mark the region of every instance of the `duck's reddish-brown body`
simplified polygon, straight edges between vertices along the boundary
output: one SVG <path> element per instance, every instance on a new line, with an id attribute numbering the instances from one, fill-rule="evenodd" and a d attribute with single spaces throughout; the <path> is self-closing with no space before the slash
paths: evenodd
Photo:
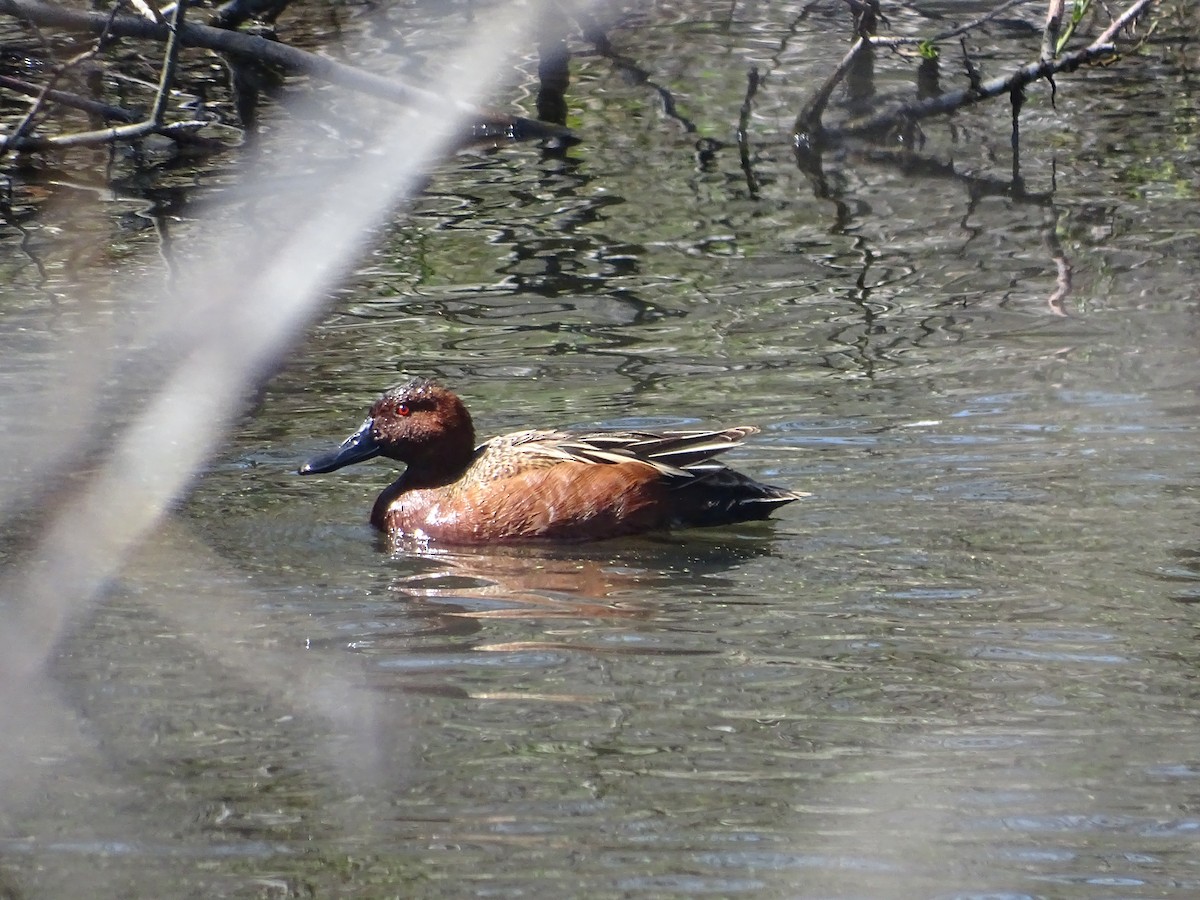
<path id="1" fill-rule="evenodd" d="M 747 426 L 712 432 L 603 432 L 579 434 L 555 431 L 526 431 L 498 437 L 477 447 L 469 414 L 457 396 L 433 381 L 415 380 L 386 392 L 374 405 L 364 426 L 332 454 L 312 460 L 300 469 L 302 473 L 325 472 L 380 454 L 406 463 L 408 468 L 375 502 L 370 521 L 395 539 L 410 538 L 458 544 L 545 540 L 566 541 L 592 540 L 666 528 L 719 524 L 766 517 L 773 509 L 806 495 L 762 484 L 711 459 L 758 430 Z"/>

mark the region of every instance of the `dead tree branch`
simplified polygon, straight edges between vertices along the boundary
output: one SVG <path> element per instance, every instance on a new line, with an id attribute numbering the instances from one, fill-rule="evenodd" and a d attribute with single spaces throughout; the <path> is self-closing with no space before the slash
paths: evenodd
<path id="1" fill-rule="evenodd" d="M 196 130 L 206 124 L 201 121 L 166 124 L 165 119 L 166 104 L 174 81 L 180 47 L 179 35 L 187 8 L 187 0 L 181 0 L 174 6 L 171 18 L 167 25 L 169 33 L 154 103 L 149 116 L 143 121 L 108 128 L 44 138 L 29 138 L 24 136 L 25 129 L 19 126 L 12 135 L 0 138 L 0 151 L 12 149 L 24 150 L 60 148 L 101 144 L 140 138 L 152 133 L 171 134 Z M 40 93 L 34 105 L 36 109 L 49 95 L 49 88 Z M 70 61 L 73 64 L 83 57 L 91 57 L 97 52 L 96 48 Z M 70 66 L 60 67 L 58 76 Z M 26 123 L 32 118 L 28 115 L 22 124 Z"/>
<path id="2" fill-rule="evenodd" d="M 100 32 L 95 45 L 57 66 L 44 87 L 35 93 L 34 99 L 29 108 L 8 137 L 0 140 L 0 155 L 11 148 L 20 146 L 24 142 L 28 142 L 26 136 L 32 127 L 37 116 L 43 111 L 46 102 L 58 82 L 66 72 L 98 54 L 104 45 L 109 33 L 109 28 L 115 11 L 106 17 L 105 26 Z"/>
<path id="3" fill-rule="evenodd" d="M 444 108 L 448 101 L 432 92 L 253 35 L 185 22 L 177 31 L 179 45 L 238 55 L 281 68 L 290 74 L 308 76 L 388 101 L 412 107 Z M 0 0 L 0 13 L 39 26 L 49 26 L 98 34 L 108 32 L 110 36 L 168 42 L 171 32 L 169 26 L 134 16 L 77 11 L 39 0 Z M 468 121 L 473 136 L 506 136 L 518 139 L 537 138 L 571 139 L 569 129 L 531 119 L 480 110 L 460 102 L 456 106 Z"/>
<path id="4" fill-rule="evenodd" d="M 868 117 L 822 132 L 825 138 L 837 138 L 878 135 L 932 116 L 948 113 L 1000 95 L 1010 95 L 1037 80 L 1048 78 L 1060 72 L 1071 72 L 1090 62 L 1116 54 L 1115 40 L 1118 34 L 1147 11 L 1154 0 L 1134 0 L 1110 25 L 1100 36 L 1087 46 L 1051 59 L 1038 59 L 1006 75 L 921 100 L 907 102 Z M 803 141 L 811 135 L 797 133 L 797 141 Z"/>

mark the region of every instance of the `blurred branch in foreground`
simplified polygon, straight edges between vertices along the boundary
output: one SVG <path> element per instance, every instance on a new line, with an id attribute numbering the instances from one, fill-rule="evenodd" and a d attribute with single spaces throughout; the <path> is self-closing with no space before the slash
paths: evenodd
<path id="1" fill-rule="evenodd" d="M 155 277 L 130 277 L 112 285 L 116 314 L 100 316 L 82 328 L 47 332 L 37 359 L 5 381 L 4 456 L 19 477 L 0 480 L 0 519 L 19 520 L 19 533 L 4 544 L 0 596 L 6 626 L 0 633 L 0 734 L 33 736 L 21 743 L 0 742 L 0 795 L 31 778 L 31 759 L 45 759 L 71 712 L 57 702 L 43 668 L 65 632 L 116 576 L 133 550 L 161 533 L 163 515 L 218 446 L 220 437 L 255 388 L 302 332 L 378 227 L 424 184 L 428 172 L 462 134 L 466 110 L 492 86 L 528 27 L 527 17 L 482 18 L 452 58 L 445 99 L 421 105 L 422 129 L 403 118 L 378 120 L 372 154 L 338 171 L 335 183 L 322 170 L 278 190 L 272 153 L 252 161 L 236 189 L 259 199 L 234 213 L 217 208 L 190 233 L 206 235 L 191 278 L 179 280 L 166 299 Z M 321 149 L 302 137 L 313 127 L 302 101 L 268 140 L 302 165 Z M 264 663 L 260 652 L 243 656 L 247 666 L 260 665 L 263 681 L 288 668 L 285 652 Z M 338 718 L 348 708 L 339 689 L 333 699 L 296 703 Z M 366 701 L 347 728 L 368 734 L 373 711 Z M 113 22 L 135 23 L 165 37 L 166 31 L 150 22 L 118 17 Z M 100 26 L 104 16 L 84 18 Z M 190 24 L 180 34 L 196 34 Z"/>

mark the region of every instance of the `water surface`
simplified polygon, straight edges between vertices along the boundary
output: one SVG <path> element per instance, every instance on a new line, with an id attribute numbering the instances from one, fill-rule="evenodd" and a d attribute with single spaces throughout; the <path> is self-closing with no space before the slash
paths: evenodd
<path id="1" fill-rule="evenodd" d="M 2 813 L 0 877 L 19 896 L 317 896 L 1189 897 L 1199 892 L 1200 730 L 1197 726 L 1198 453 L 1196 96 L 1173 46 L 1159 43 L 1117 66 L 1060 80 L 1056 112 L 1040 88 L 1026 109 L 1021 191 L 1012 189 L 1006 109 L 980 108 L 928 127 L 923 167 L 860 151 L 825 155 L 818 176 L 797 168 L 785 133 L 808 86 L 841 56 L 832 14 L 775 4 L 648 9 L 612 37 L 675 96 L 695 133 L 662 112 L 659 94 L 579 44 L 569 102 L 582 143 L 560 159 L 528 144 L 447 159 L 281 366 L 178 508 L 62 644 L 46 676 L 57 703 L 27 782 Z M 379 390 L 409 374 L 435 375 L 465 396 L 482 436 L 533 426 L 664 427 L 756 423 L 764 432 L 730 458 L 740 469 L 814 494 L 766 523 L 558 549 L 435 550 L 389 556 L 365 522 L 372 498 L 395 474 L 386 461 L 303 480 L 294 467 L 349 433 Z M 38 329 L 66 329 L 105 313 L 69 298 L 63 281 L 14 262 L 13 288 L 3 296 L 8 352 L 36 357 Z M 731 143 L 748 63 L 770 72 L 753 119 L 754 193 Z M 537 84 L 532 55 L 498 94 L 525 109 Z M 161 266 L 150 231 L 132 230 L 127 254 L 137 268 Z M 129 219 L 113 209 L 90 207 L 91 226 L 111 241 Z M 431 49 L 454 38 L 464 21 L 452 13 L 430 19 Z M 880 61 L 880 88 L 898 89 L 909 76 L 905 63 Z M 1000 32 L 980 48 L 997 68 L 1015 52 Z M 1074 270 L 1070 294 L 1053 306 L 1060 257 Z M 58 261 L 52 209 L 34 230 Z M 910 10 L 892 21 L 899 34 L 933 27 Z M 116 260 L 90 263 L 96 276 L 121 272 Z M 698 136 L 724 145 L 698 157 Z"/>

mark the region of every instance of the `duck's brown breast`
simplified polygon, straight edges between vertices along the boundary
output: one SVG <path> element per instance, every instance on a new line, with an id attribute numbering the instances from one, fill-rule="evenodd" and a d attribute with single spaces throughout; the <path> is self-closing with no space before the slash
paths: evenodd
<path id="1" fill-rule="evenodd" d="M 639 532 L 665 526 L 671 519 L 669 489 L 655 469 L 640 463 L 605 465 L 566 461 L 497 479 L 477 481 L 468 478 L 442 487 L 402 491 L 387 499 L 376 523 L 391 534 L 455 543 L 482 543 L 519 540 L 592 540 Z"/>

